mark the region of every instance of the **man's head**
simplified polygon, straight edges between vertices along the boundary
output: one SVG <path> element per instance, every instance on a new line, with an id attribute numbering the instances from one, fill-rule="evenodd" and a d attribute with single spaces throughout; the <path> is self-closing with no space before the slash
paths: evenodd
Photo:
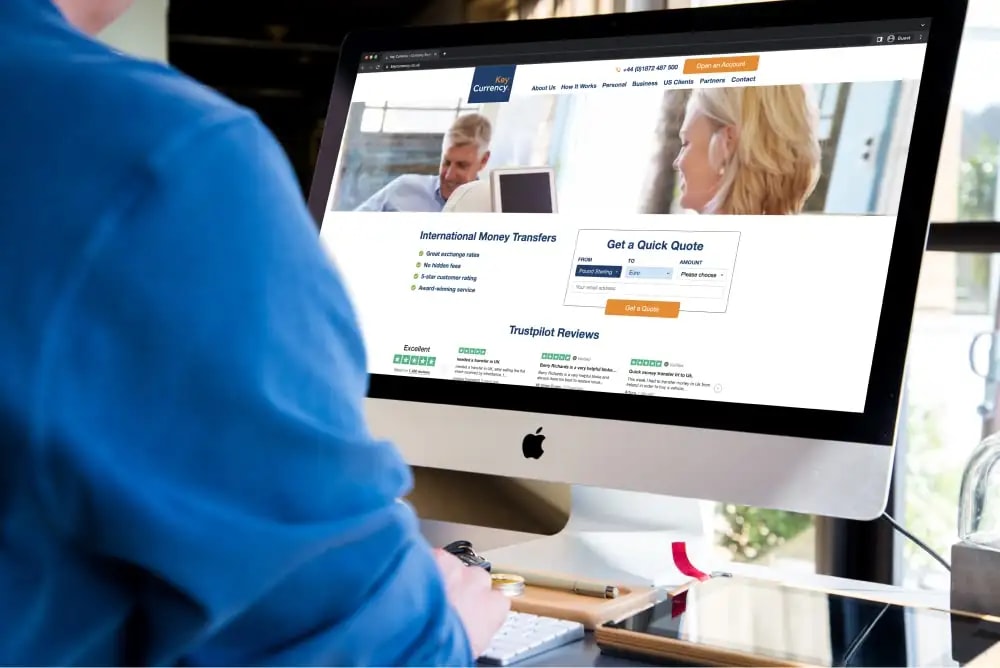
<path id="1" fill-rule="evenodd" d="M 108 26 L 123 14 L 132 4 L 134 0 L 53 0 L 55 5 L 60 9 L 68 21 L 82 31 L 94 36 Z"/>
<path id="2" fill-rule="evenodd" d="M 447 200 L 458 187 L 476 179 L 488 161 L 490 154 L 489 149 L 492 133 L 492 126 L 487 118 L 477 113 L 470 113 L 457 118 L 445 136 L 440 167 L 440 189 L 442 197 Z"/>

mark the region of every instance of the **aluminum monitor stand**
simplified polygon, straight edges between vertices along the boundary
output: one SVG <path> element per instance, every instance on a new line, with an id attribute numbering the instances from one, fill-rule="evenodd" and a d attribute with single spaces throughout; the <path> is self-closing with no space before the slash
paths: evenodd
<path id="1" fill-rule="evenodd" d="M 708 569 L 714 534 L 711 503 L 651 494 L 573 486 L 570 518 L 563 530 L 557 534 L 485 552 L 496 572 L 543 571 L 591 580 L 634 586 L 669 586 L 691 580 L 674 566 L 671 547 L 675 541 L 684 541 L 693 563 L 701 569 Z"/>

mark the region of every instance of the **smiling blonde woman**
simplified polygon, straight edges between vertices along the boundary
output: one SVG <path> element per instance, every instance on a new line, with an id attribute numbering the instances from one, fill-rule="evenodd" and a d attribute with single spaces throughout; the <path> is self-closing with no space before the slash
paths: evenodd
<path id="1" fill-rule="evenodd" d="M 816 186 L 820 173 L 821 155 L 818 137 L 818 113 L 804 85 L 696 89 L 690 97 L 681 131 L 681 149 L 673 165 L 681 177 L 681 207 L 707 214 L 756 215 L 783 215 L 800 213 Z"/>

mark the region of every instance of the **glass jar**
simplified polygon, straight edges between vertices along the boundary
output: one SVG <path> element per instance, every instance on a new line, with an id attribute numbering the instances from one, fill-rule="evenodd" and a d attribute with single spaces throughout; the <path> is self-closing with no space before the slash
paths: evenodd
<path id="1" fill-rule="evenodd" d="M 1000 433 L 996 433 L 983 440 L 973 452 L 964 472 L 959 500 L 958 523 L 958 534 L 961 541 L 979 546 L 1000 550 L 1000 464 Z"/>

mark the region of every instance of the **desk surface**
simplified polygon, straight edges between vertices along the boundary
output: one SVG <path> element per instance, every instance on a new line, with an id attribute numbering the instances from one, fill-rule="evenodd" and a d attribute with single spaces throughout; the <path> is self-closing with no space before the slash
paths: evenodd
<path id="1" fill-rule="evenodd" d="M 576 667 L 593 666 L 618 667 L 644 667 L 650 665 L 645 663 L 603 655 L 597 645 L 592 633 L 588 633 L 585 639 L 542 654 L 530 660 L 515 664 L 519 667 L 523 666 L 542 667 Z"/>
<path id="2" fill-rule="evenodd" d="M 520 666 L 548 666 L 552 667 L 575 666 L 598 666 L 631 668 L 646 667 L 653 664 L 604 655 L 598 646 L 592 633 L 588 632 L 583 640 L 556 649 L 515 665 Z M 849 590 L 862 596 L 864 592 L 878 591 L 880 598 L 911 604 L 937 606 L 948 597 L 941 593 L 908 591 L 896 588 L 888 588 L 858 582 Z M 837 581 L 821 576 L 815 576 L 828 581 Z"/>
<path id="3" fill-rule="evenodd" d="M 798 586 L 820 588 L 861 596 L 866 594 L 876 596 L 880 599 L 907 605 L 927 606 L 948 609 L 949 599 L 947 592 L 913 591 L 895 587 L 806 573 L 787 573 L 749 564 L 727 564 L 724 569 L 739 575 L 781 581 Z M 636 667 L 650 665 L 645 663 L 603 655 L 589 632 L 584 640 L 551 651 L 516 665 L 521 666 L 593 666 Z M 422 526 L 425 535 L 432 544 L 443 544 L 462 537 L 472 540 L 475 544 L 490 547 L 530 540 L 537 536 L 428 521 L 423 521 Z"/>
<path id="4" fill-rule="evenodd" d="M 801 572 L 781 572 L 774 569 L 753 564 L 732 563 L 728 564 L 712 564 L 711 570 L 725 570 L 734 574 L 771 580 L 777 580 L 797 586 L 820 588 L 858 595 L 877 594 L 880 598 L 903 604 L 932 606 L 947 608 L 949 604 L 949 595 L 945 592 L 913 591 L 891 586 Z M 421 520 L 421 530 L 427 540 L 433 545 L 446 545 L 452 541 L 461 539 L 470 540 L 480 552 L 539 538 L 532 534 L 428 520 Z"/>

